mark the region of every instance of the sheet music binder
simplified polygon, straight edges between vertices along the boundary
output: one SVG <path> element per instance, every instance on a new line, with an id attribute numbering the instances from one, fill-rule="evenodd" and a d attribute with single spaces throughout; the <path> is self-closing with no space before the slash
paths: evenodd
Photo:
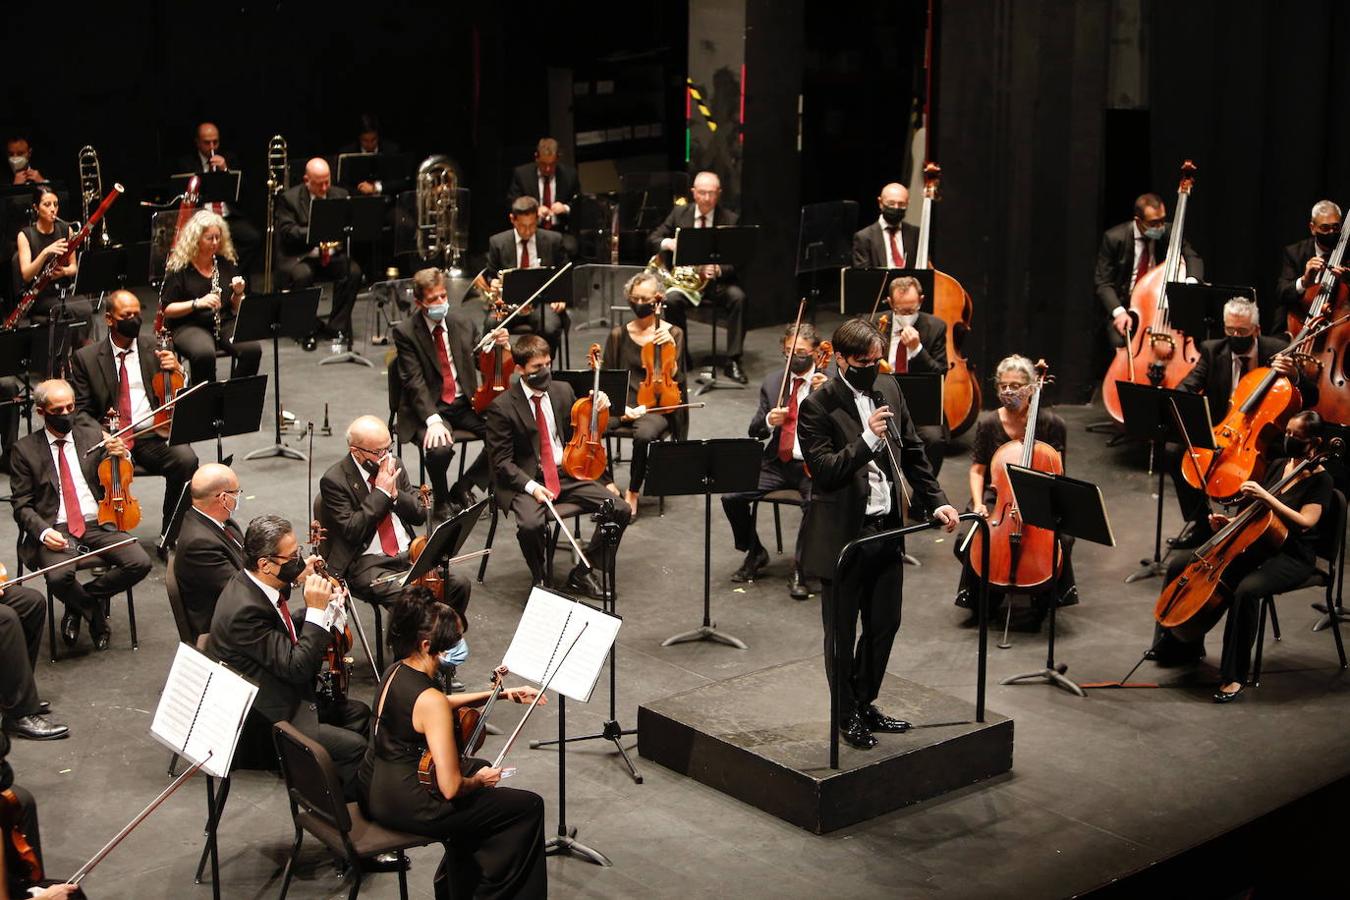
<path id="1" fill-rule="evenodd" d="M 216 777 L 226 777 L 246 718 L 258 691 L 256 686 L 222 664 L 214 661 L 185 643 L 180 643 L 150 728 L 151 737 L 193 763 L 203 763 L 202 770 Z"/>

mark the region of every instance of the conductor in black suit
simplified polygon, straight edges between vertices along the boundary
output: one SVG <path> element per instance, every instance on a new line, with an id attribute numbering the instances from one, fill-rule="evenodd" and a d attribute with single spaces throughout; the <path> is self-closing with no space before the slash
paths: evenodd
<path id="1" fill-rule="evenodd" d="M 512 268 L 560 267 L 570 261 L 560 233 L 539 228 L 539 203 L 529 196 L 522 196 L 513 200 L 509 217 L 512 228 L 495 234 L 490 237 L 486 269 L 474 283 L 481 292 L 490 289 L 500 291 L 502 270 Z M 535 305 L 535 309 L 521 314 L 507 324 L 510 334 L 541 334 L 548 343 L 552 356 L 558 357 L 562 333 L 565 326 L 566 304 L 561 301 Z M 490 311 L 484 323 L 485 331 L 496 327 Z"/>
<path id="2" fill-rule="evenodd" d="M 574 505 L 584 513 L 596 512 L 604 503 L 619 497 L 608 469 L 604 475 L 608 485 L 575 479 L 562 469 L 563 448 L 571 437 L 571 410 L 575 396 L 570 384 L 551 381 L 551 356 L 546 342 L 538 335 L 526 335 L 516 340 L 513 351 L 520 379 L 516 386 L 496 398 L 486 411 L 487 443 L 492 465 L 496 499 L 500 508 L 510 512 L 517 522 L 517 538 L 535 584 L 545 582 L 545 528 L 553 522 L 543 500 Z M 603 600 L 598 579 L 580 563 L 569 573 L 567 588 Z M 602 566 L 600 529 L 595 528 L 585 552 L 593 567 Z M 616 502 L 613 519 L 625 529 L 632 515 L 627 503 Z M 602 409 L 610 404 L 603 392 L 598 399 Z"/>
<path id="3" fill-rule="evenodd" d="M 802 567 L 806 576 L 821 578 L 826 675 L 837 692 L 840 731 L 846 743 L 863 750 L 877 745 L 873 732 L 899 733 L 909 729 L 911 724 L 888 716 L 875 706 L 901 616 L 902 546 L 896 543 L 872 544 L 857 554 L 839 582 L 835 583 L 835 563 L 844 545 L 857 538 L 899 527 L 902 521 L 897 502 L 893 470 L 885 443 L 889 442 L 909 485 L 948 533 L 954 530 L 959 519 L 934 476 L 899 389 L 892 379 L 878 379 L 878 364 L 885 350 L 884 338 L 865 318 L 843 322 L 832 337 L 839 372 L 801 404 L 798 435 L 812 479 L 812 501 L 804 522 Z M 898 432 L 899 443 L 887 437 L 888 428 Z M 863 630 L 855 643 L 859 618 Z"/>
<path id="4" fill-rule="evenodd" d="M 1342 212 L 1339 206 L 1331 200 L 1326 199 L 1318 201 L 1312 208 L 1309 223 L 1310 236 L 1285 247 L 1282 252 L 1281 273 L 1277 282 L 1277 294 L 1279 305 L 1276 309 L 1271 329 L 1273 334 L 1286 330 L 1285 314 L 1295 315 L 1301 320 L 1306 314 L 1308 306 L 1303 296 L 1308 287 L 1318 282 L 1326 266 L 1326 261 L 1338 243 L 1342 220 Z M 1332 271 L 1339 277 L 1344 277 L 1346 266 Z"/>
<path id="5" fill-rule="evenodd" d="M 923 298 L 921 282 L 911 276 L 900 276 L 892 280 L 888 288 L 888 301 L 891 311 L 887 329 L 882 333 L 887 342 L 886 359 L 896 374 L 923 373 L 945 375 L 948 370 L 946 343 L 947 325 L 943 320 L 920 309 Z M 916 426 L 916 431 L 923 442 L 934 475 L 940 474 L 946 446 L 950 433 L 944 420 L 941 424 Z"/>
<path id="6" fill-rule="evenodd" d="M 1108 338 L 1112 347 L 1123 347 L 1126 331 L 1137 332 L 1138 325 L 1129 314 L 1131 294 L 1138 279 L 1156 266 L 1164 263 L 1171 236 L 1171 225 L 1167 220 L 1166 207 L 1161 197 L 1154 193 L 1146 193 L 1135 199 L 1133 219 L 1110 228 L 1104 232 L 1099 248 L 1095 271 L 1095 293 L 1109 319 Z M 1184 238 L 1181 251 L 1185 266 L 1185 280 L 1189 282 L 1203 281 L 1203 261 Z"/>
<path id="7" fill-rule="evenodd" d="M 284 720 L 324 746 L 336 766 L 348 801 L 358 799 L 357 769 L 365 751 L 371 709 L 359 700 L 317 704 L 315 682 L 332 636 L 324 626 L 325 612 L 333 593 L 330 580 L 312 573 L 314 558 L 302 559 L 299 544 L 288 520 L 268 514 L 251 520 L 244 537 L 245 568 L 230 579 L 219 598 L 211 624 L 209 648 L 216 658 L 259 687 L 250 715 L 269 726 Z M 292 583 L 303 584 L 304 611 L 301 617 L 292 616 L 289 604 Z"/>
<path id="8" fill-rule="evenodd" d="M 80 348 L 73 358 L 70 381 L 75 393 L 79 419 L 98 428 L 110 409 L 118 411 L 119 427 L 140 423 L 135 430 L 149 427 L 153 421 L 149 414 L 162 403 L 152 390 L 154 376 L 161 370 L 182 373 L 182 366 L 172 351 L 159 351 L 153 338 L 142 334 L 143 321 L 139 299 L 129 290 L 117 290 L 105 302 L 105 321 L 109 330 L 109 339 Z M 198 465 L 198 459 L 189 445 L 170 446 L 165 436 L 152 432 L 135 437 L 125 436 L 123 442 L 130 448 L 134 461 L 149 474 L 165 478 L 161 529 L 169 522 L 185 487 Z"/>
<path id="9" fill-rule="evenodd" d="M 512 179 L 507 195 L 508 208 L 520 196 L 534 197 L 539 206 L 539 227 L 552 231 L 565 232 L 571 207 L 579 191 L 579 180 L 575 169 L 558 161 L 558 142 L 549 136 L 539 140 L 532 162 L 518 166 L 513 170 Z M 576 249 L 572 247 L 567 249 L 570 256 Z"/>
<path id="10" fill-rule="evenodd" d="M 312 205 L 315 199 L 343 199 L 350 196 L 345 189 L 332 185 L 331 172 L 327 161 L 316 157 L 307 161 L 303 183 L 281 193 L 276 206 L 276 268 L 283 288 L 298 290 L 310 287 L 317 279 L 334 282 L 332 314 L 303 345 L 308 350 L 313 350 L 318 338 L 339 337 L 349 343 L 351 332 L 351 314 L 362 275 L 359 265 L 347 255 L 344 245 L 325 247 L 309 243 L 307 236 Z"/>
<path id="11" fill-rule="evenodd" d="M 738 215 L 721 207 L 719 202 L 721 190 L 719 177 L 714 172 L 703 171 L 695 176 L 692 191 L 693 204 L 678 202 L 660 226 L 649 233 L 648 242 L 651 253 L 667 253 L 667 263 L 671 265 L 676 247 L 675 230 L 737 225 Z M 744 385 L 749 381 L 741 367 L 744 339 L 744 310 L 746 295 L 737 281 L 736 272 L 731 265 L 700 266 L 700 274 L 709 279 L 701 295 L 701 302 L 723 307 L 727 333 L 727 354 L 729 361 L 724 371 L 727 377 Z M 687 315 L 690 302 L 678 292 L 667 291 L 664 308 L 667 320 L 687 334 Z"/>
<path id="12" fill-rule="evenodd" d="M 879 215 L 877 220 L 854 234 L 852 244 L 852 265 L 856 268 L 913 268 L 917 251 L 918 228 L 903 221 L 908 207 L 908 190 L 900 183 L 890 183 L 883 187 L 878 198 Z"/>
<path id="13" fill-rule="evenodd" d="M 241 504 L 242 494 L 236 474 L 227 466 L 210 462 L 194 472 L 190 485 L 192 505 L 184 514 L 175 545 L 172 563 L 189 626 L 194 635 L 208 633 L 217 601 L 226 584 L 243 568 L 243 531 L 234 516 Z"/>
<path id="14" fill-rule="evenodd" d="M 240 271 L 246 275 L 255 271 L 262 242 L 262 237 L 257 228 L 245 217 L 235 204 L 222 202 L 203 204 L 226 219 L 235 248 L 239 256 Z M 231 170 L 230 162 L 220 149 L 220 137 L 218 128 L 213 123 L 203 122 L 198 125 L 195 134 L 195 152 L 178 158 L 175 165 L 174 174 Z"/>

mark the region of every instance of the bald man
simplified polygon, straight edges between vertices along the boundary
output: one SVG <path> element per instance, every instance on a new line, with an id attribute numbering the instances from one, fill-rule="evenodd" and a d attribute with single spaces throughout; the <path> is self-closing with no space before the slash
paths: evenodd
<path id="1" fill-rule="evenodd" d="M 243 530 L 233 517 L 243 501 L 237 475 L 228 466 L 210 462 L 197 469 L 190 481 L 191 507 L 185 512 L 171 561 L 193 639 L 209 630 L 217 600 L 226 583 L 243 568 Z"/>
<path id="2" fill-rule="evenodd" d="M 231 161 L 222 153 L 219 128 L 212 122 L 203 122 L 198 124 L 194 132 L 194 152 L 179 157 L 175 165 L 174 174 L 199 173 L 214 171 L 228 171 L 232 169 Z M 230 230 L 231 238 L 239 257 L 240 270 L 247 276 L 256 270 L 262 240 L 258 229 L 245 217 L 235 204 L 221 202 L 206 204 L 206 207 L 225 217 Z"/>
<path id="3" fill-rule="evenodd" d="M 303 182 L 281 194 L 276 205 L 276 268 L 282 289 L 298 290 L 309 287 L 317 281 L 334 282 L 332 313 L 326 323 L 316 323 L 316 331 L 303 343 L 306 350 L 314 350 L 318 340 L 338 337 L 349 347 L 351 338 L 351 315 L 361 277 L 360 266 L 346 254 L 344 245 L 325 249 L 308 241 L 311 205 L 315 199 L 346 199 L 349 195 L 345 189 L 333 185 L 329 166 L 321 157 L 307 161 Z"/>
<path id="4" fill-rule="evenodd" d="M 853 268 L 909 268 L 914 266 L 914 258 L 917 250 L 918 228 L 904 222 L 909 200 L 908 190 L 899 183 L 890 183 L 883 187 L 877 199 L 879 214 L 877 220 L 855 233 L 852 244 Z"/>

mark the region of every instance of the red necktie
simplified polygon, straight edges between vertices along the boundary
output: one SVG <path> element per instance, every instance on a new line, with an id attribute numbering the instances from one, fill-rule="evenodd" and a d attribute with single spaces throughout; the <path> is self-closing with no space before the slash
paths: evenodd
<path id="1" fill-rule="evenodd" d="M 1144 238 L 1143 249 L 1140 254 L 1134 282 L 1137 285 L 1140 280 L 1147 274 L 1151 264 L 1151 240 Z"/>
<path id="2" fill-rule="evenodd" d="M 542 409 L 540 396 L 532 397 L 535 408 L 535 417 L 539 438 L 540 464 L 543 472 L 545 486 L 556 498 L 560 493 L 560 482 L 547 420 Z"/>
<path id="3" fill-rule="evenodd" d="M 905 259 L 902 248 L 897 239 L 897 233 L 900 229 L 893 227 L 888 227 L 889 241 L 892 259 L 895 266 L 901 268 L 905 267 Z"/>
<path id="4" fill-rule="evenodd" d="M 804 379 L 794 376 L 789 399 L 787 415 L 780 428 L 778 456 L 782 462 L 789 462 L 793 456 L 798 414 L 798 402 L 797 397 Z"/>
<path id="5" fill-rule="evenodd" d="M 530 268 L 530 259 L 527 241 L 521 240 L 521 250 L 519 268 Z"/>
<path id="6" fill-rule="evenodd" d="M 897 340 L 897 345 L 895 358 L 893 366 L 893 372 L 900 374 L 908 373 L 908 351 L 905 345 L 902 341 Z M 897 322 L 895 327 L 901 327 Z"/>
<path id="7" fill-rule="evenodd" d="M 72 537 L 79 538 L 85 533 L 85 522 L 70 467 L 64 453 L 65 439 L 55 441 L 58 453 L 60 488 L 67 519 L 67 530 Z"/>
<path id="8" fill-rule="evenodd" d="M 398 555 L 399 551 L 398 541 L 393 526 L 391 513 L 384 516 L 378 524 L 377 529 L 381 547 L 385 554 L 392 557 Z M 372 473 L 369 477 L 368 481 L 371 492 L 376 491 L 375 484 L 377 474 Z"/>
<path id="9" fill-rule="evenodd" d="M 543 186 L 541 205 L 544 209 L 548 209 L 552 206 L 553 198 L 552 177 L 547 176 L 542 178 Z M 551 216 L 542 222 L 544 229 L 552 230 L 554 226 L 554 222 Z"/>
<path id="10" fill-rule="evenodd" d="M 704 228 L 708 227 L 707 223 L 707 219 L 706 215 L 700 215 L 698 218 L 698 228 Z"/>
<path id="11" fill-rule="evenodd" d="M 289 586 L 281 591 L 277 601 L 277 606 L 287 630 L 292 644 L 297 644 L 298 640 L 292 618 L 287 604 L 290 596 Z"/>
<path id="12" fill-rule="evenodd" d="M 123 351 L 119 354 L 119 379 L 117 408 L 120 421 L 120 427 L 132 426 L 132 408 L 130 394 L 130 388 L 126 364 L 131 351 Z M 129 432 L 122 440 L 130 451 L 135 441 Z"/>
<path id="13" fill-rule="evenodd" d="M 449 405 L 454 401 L 456 394 L 456 386 L 453 373 L 444 340 L 444 327 L 438 323 L 433 330 L 432 335 L 442 375 L 442 385 L 440 399 L 443 404 Z"/>

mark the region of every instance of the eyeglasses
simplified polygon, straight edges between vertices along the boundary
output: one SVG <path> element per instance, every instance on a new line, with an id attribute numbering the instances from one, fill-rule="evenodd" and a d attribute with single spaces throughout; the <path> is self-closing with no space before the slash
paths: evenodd
<path id="1" fill-rule="evenodd" d="M 380 456 L 393 451 L 394 446 L 392 442 L 382 447 L 373 449 L 360 447 L 356 445 L 350 445 L 352 450 L 356 450 L 376 456 Z"/>
<path id="2" fill-rule="evenodd" d="M 295 553 L 287 556 L 274 555 L 266 557 L 266 558 L 284 563 L 295 560 L 301 559 L 301 555 L 298 549 Z"/>
<path id="3" fill-rule="evenodd" d="M 1229 337 L 1245 337 L 1253 335 L 1256 330 L 1255 326 L 1250 326 L 1244 329 L 1238 328 L 1224 328 L 1225 335 Z"/>
<path id="4" fill-rule="evenodd" d="M 1029 386 L 1028 384 L 1012 382 L 999 382 L 995 384 L 998 391 L 1005 392 L 1011 392 L 1025 389 Z"/>
<path id="5" fill-rule="evenodd" d="M 241 498 L 243 493 L 242 489 L 231 490 L 221 491 L 219 495 L 222 496 L 232 496 L 237 500 Z"/>

